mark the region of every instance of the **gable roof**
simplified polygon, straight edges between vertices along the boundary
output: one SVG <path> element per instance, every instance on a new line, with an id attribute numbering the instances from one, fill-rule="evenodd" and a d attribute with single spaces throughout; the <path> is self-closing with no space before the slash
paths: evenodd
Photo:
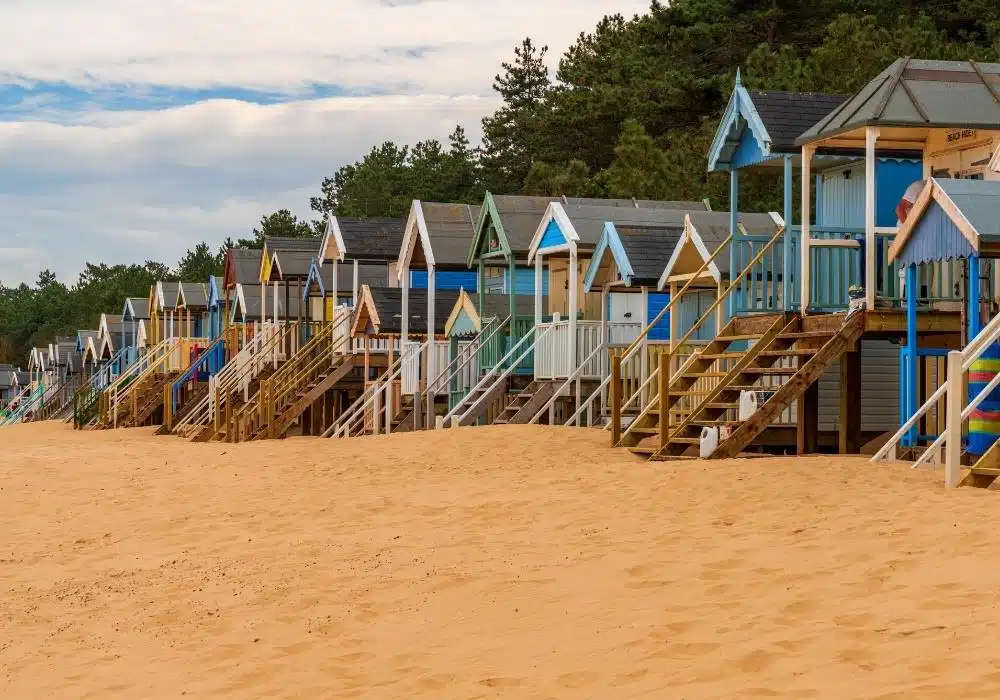
<path id="1" fill-rule="evenodd" d="M 418 267 L 433 266 L 437 269 L 467 269 L 468 252 L 475 233 L 475 227 L 479 219 L 480 209 L 478 205 L 413 201 L 397 259 L 397 275 L 400 280 L 405 270 L 416 261 Z M 421 256 L 416 256 L 418 241 L 422 252 Z"/>
<path id="2" fill-rule="evenodd" d="M 889 261 L 899 258 L 906 264 L 921 263 L 963 257 L 980 250 L 985 244 L 1000 244 L 1000 181 L 961 179 L 944 179 L 928 178 L 906 219 L 900 227 L 888 253 Z M 929 240 L 921 240 L 918 232 L 923 229 L 922 220 L 932 211 L 938 212 L 937 218 L 926 231 Z M 915 246 L 921 249 L 909 250 Z"/>
<path id="3" fill-rule="evenodd" d="M 675 224 L 683 223 L 685 214 L 694 211 L 672 208 L 654 208 L 655 202 L 649 202 L 643 207 L 624 207 L 581 205 L 566 205 L 560 202 L 551 202 L 548 207 L 545 215 L 537 227 L 529 253 L 529 263 L 539 250 L 546 250 L 541 245 L 549 223 L 554 221 L 569 244 L 575 244 L 578 250 L 588 252 L 595 249 L 603 234 L 605 222 L 614 221 L 617 226 Z M 703 206 L 694 213 L 708 213 Z M 728 217 L 727 212 L 718 214 Z"/>
<path id="4" fill-rule="evenodd" d="M 158 281 L 156 284 L 156 291 L 160 310 L 176 308 L 180 289 L 180 283 L 176 282 L 170 282 Z"/>
<path id="5" fill-rule="evenodd" d="M 215 275 L 209 277 L 208 288 L 208 302 L 209 308 L 217 308 L 220 303 L 224 301 L 224 293 L 223 295 L 224 283 L 223 278 Z"/>
<path id="6" fill-rule="evenodd" d="M 1000 64 L 969 61 L 942 61 L 899 58 L 840 106 L 795 140 L 798 145 L 816 142 L 867 126 L 995 129 L 1000 121 Z"/>
<path id="7" fill-rule="evenodd" d="M 185 282 L 178 285 L 177 307 L 183 307 L 189 310 L 207 309 L 208 305 L 208 285 L 204 283 Z"/>
<path id="8" fill-rule="evenodd" d="M 843 103 L 847 96 L 821 93 L 798 93 L 782 91 L 749 91 L 743 86 L 738 69 L 734 87 L 708 153 L 708 171 L 728 170 L 771 160 L 782 155 L 793 155 L 799 152 L 794 141 L 817 122 Z M 756 150 L 749 154 L 740 150 L 746 134 L 751 136 Z"/>
<path id="9" fill-rule="evenodd" d="M 283 251 L 276 251 L 272 256 L 272 263 L 268 281 L 283 280 L 304 280 L 308 278 L 311 265 L 317 256 L 315 252 L 300 250 L 287 250 Z"/>
<path id="10" fill-rule="evenodd" d="M 360 292 L 353 333 L 357 335 L 365 335 L 365 329 L 360 327 L 360 321 L 365 317 L 370 319 L 374 327 L 374 335 L 400 335 L 402 331 L 402 288 L 376 287 L 365 285 Z M 415 337 L 426 335 L 428 298 L 426 289 L 410 289 L 409 294 L 409 322 L 408 335 Z M 435 290 L 435 335 L 443 335 L 447 320 L 459 296 L 459 291 L 451 290 Z"/>
<path id="11" fill-rule="evenodd" d="M 236 319 L 240 318 L 252 320 L 258 320 L 261 315 L 261 293 L 262 285 L 256 284 L 238 284 L 231 311 L 231 318 Z M 285 302 L 284 285 L 276 282 L 278 291 L 277 314 L 279 320 L 297 319 L 301 307 L 305 311 L 299 296 L 289 291 L 287 308 Z M 275 314 L 273 285 L 268 287 L 267 292 L 266 320 L 273 320 Z"/>
<path id="12" fill-rule="evenodd" d="M 405 219 L 380 217 L 364 218 L 336 217 L 328 216 L 326 233 L 321 249 L 322 260 L 326 262 L 334 258 L 367 261 L 391 262 L 397 259 L 403 239 L 406 223 Z"/>
<path id="13" fill-rule="evenodd" d="M 224 278 L 224 287 L 231 290 L 238 284 L 253 284 L 259 282 L 262 250 L 258 249 L 235 248 L 227 250 L 227 261 Z"/>
<path id="14" fill-rule="evenodd" d="M 663 270 L 666 266 L 684 232 L 684 219 L 676 223 L 658 225 L 626 224 L 617 227 L 614 222 L 607 222 L 601 239 L 590 261 L 584 277 L 584 290 L 589 292 L 607 255 L 612 255 L 616 268 L 626 286 L 655 287 Z"/>
<path id="15" fill-rule="evenodd" d="M 130 297 L 126 299 L 122 315 L 122 319 L 128 315 L 130 320 L 149 319 L 149 298 Z"/>
<path id="16" fill-rule="evenodd" d="M 334 262 L 328 261 L 320 265 L 314 260 L 311 267 L 309 276 L 302 290 L 303 298 L 317 294 L 326 295 L 329 291 L 328 287 L 332 282 Z M 369 285 L 375 287 L 389 286 L 389 278 L 388 265 L 383 262 L 358 263 L 358 282 L 359 292 L 362 285 Z M 340 262 L 337 279 L 338 293 L 353 293 L 354 287 L 353 262 Z"/>

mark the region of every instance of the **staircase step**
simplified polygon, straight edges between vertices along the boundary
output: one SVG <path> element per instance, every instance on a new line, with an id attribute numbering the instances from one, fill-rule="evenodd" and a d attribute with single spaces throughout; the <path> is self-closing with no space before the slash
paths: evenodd
<path id="1" fill-rule="evenodd" d="M 762 334 L 736 334 L 732 335 L 720 336 L 715 340 L 734 342 L 740 341 L 759 340 L 762 336 Z"/>
<path id="2" fill-rule="evenodd" d="M 700 445 L 700 438 L 694 437 L 690 438 L 686 437 L 671 437 L 669 440 L 670 443 L 678 444 L 695 445 Z"/>
<path id="3" fill-rule="evenodd" d="M 804 331 L 802 332 L 796 332 L 782 333 L 777 336 L 780 339 L 828 339 L 833 337 L 837 332 L 823 331 Z"/>
<path id="4" fill-rule="evenodd" d="M 759 352 L 759 356 L 764 357 L 810 357 L 815 355 L 818 351 L 818 349 L 788 349 L 786 350 L 763 350 Z"/>
<path id="5" fill-rule="evenodd" d="M 792 376 L 798 373 L 799 369 L 797 368 L 771 367 L 767 368 L 751 367 L 743 369 L 743 373 L 752 375 L 771 376 Z"/>
<path id="6" fill-rule="evenodd" d="M 968 472 L 971 474 L 982 476 L 1000 477 L 1000 467 L 972 467 Z"/>
<path id="7" fill-rule="evenodd" d="M 739 404 L 735 402 L 713 402 L 705 405 L 705 408 L 721 410 L 734 410 L 739 408 Z"/>
<path id="8" fill-rule="evenodd" d="M 688 423 L 691 425 L 706 427 L 729 426 L 740 426 L 745 421 L 733 420 L 693 420 Z"/>
<path id="9" fill-rule="evenodd" d="M 714 360 L 737 359 L 743 358 L 745 352 L 723 352 L 725 353 L 711 354 L 699 354 L 697 359 Z"/>
<path id="10" fill-rule="evenodd" d="M 691 378 L 695 379 L 704 378 L 724 378 L 728 374 L 724 372 L 704 372 L 700 373 L 694 372 L 696 373 L 687 373 L 680 375 L 684 378 Z"/>

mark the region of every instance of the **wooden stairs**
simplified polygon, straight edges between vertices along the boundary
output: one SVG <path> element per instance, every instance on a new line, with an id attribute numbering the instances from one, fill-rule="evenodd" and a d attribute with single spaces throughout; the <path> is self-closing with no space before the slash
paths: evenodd
<path id="1" fill-rule="evenodd" d="M 266 425 L 261 426 L 249 436 L 247 440 L 256 440 L 268 438 L 280 438 L 320 396 L 333 387 L 351 372 L 355 365 L 354 354 L 338 355 L 328 368 L 323 370 L 310 381 L 302 385 L 295 393 L 280 397 L 274 409 L 273 419 Z"/>
<path id="2" fill-rule="evenodd" d="M 830 318 L 842 324 L 807 330 L 802 317 L 790 314 L 777 314 L 769 325 L 758 333 L 734 334 L 732 321 L 700 354 L 694 356 L 684 365 L 667 391 L 666 410 L 671 412 L 683 398 L 696 395 L 692 389 L 699 379 L 714 377 L 720 380 L 708 393 L 698 391 L 701 401 L 686 413 L 677 425 L 668 425 L 664 431 L 665 443 L 661 445 L 661 402 L 655 400 L 628 430 L 619 444 L 629 447 L 634 453 L 660 460 L 683 458 L 689 451 L 697 452 L 703 427 L 718 427 L 722 435 L 710 458 L 719 459 L 738 456 L 747 447 L 816 381 L 820 378 L 832 363 L 854 347 L 864 330 L 864 314 L 858 314 L 845 320 L 841 313 Z M 743 421 L 736 420 L 741 391 L 767 391 L 770 395 L 751 417 Z M 746 350 L 731 352 L 732 344 L 749 340 L 753 344 Z M 725 373 L 712 370 L 719 360 L 727 360 L 731 363 Z M 765 378 L 775 378 L 770 386 L 762 386 L 758 383 Z M 789 357 L 793 362 L 779 363 Z"/>
<path id="3" fill-rule="evenodd" d="M 144 425 L 163 404 L 163 385 L 180 377 L 180 372 L 171 372 L 169 373 L 155 373 L 143 380 L 141 386 L 133 386 L 130 391 L 131 400 L 124 402 L 118 414 L 117 423 L 118 428 L 138 427 Z M 112 425 L 100 424 L 100 428 L 110 428 Z"/>
<path id="4" fill-rule="evenodd" d="M 208 382 L 195 382 L 193 389 L 184 396 L 177 413 L 173 419 L 175 424 L 183 421 L 199 403 L 207 396 L 209 389 Z M 162 425 L 156 432 L 157 435 L 166 435 L 171 434 L 171 431 L 166 425 Z"/>
<path id="5" fill-rule="evenodd" d="M 235 414 L 247 403 L 255 401 L 262 382 L 272 376 L 276 370 L 271 367 L 265 367 L 248 385 L 246 402 L 243 398 L 243 392 L 239 390 L 234 391 L 229 398 L 233 403 L 232 410 Z M 226 441 L 226 428 L 224 423 L 217 432 L 213 420 L 192 438 L 191 442 L 206 442 L 214 440 Z"/>
<path id="6" fill-rule="evenodd" d="M 527 424 L 554 394 L 559 383 L 554 381 L 532 381 L 525 388 L 515 395 L 513 399 L 495 419 L 492 424 Z"/>
<path id="7" fill-rule="evenodd" d="M 959 486 L 969 486 L 979 488 L 990 488 L 1000 475 L 1000 439 L 989 448 L 985 454 L 981 456 L 965 475 L 961 481 Z"/>

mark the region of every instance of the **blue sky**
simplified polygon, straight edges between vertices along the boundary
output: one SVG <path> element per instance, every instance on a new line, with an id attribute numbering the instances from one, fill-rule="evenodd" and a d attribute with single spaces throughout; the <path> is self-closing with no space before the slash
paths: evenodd
<path id="1" fill-rule="evenodd" d="M 408 142 L 430 137 L 444 138 L 459 122 L 478 140 L 480 118 L 497 107 L 489 87 L 501 64 L 525 35 L 551 47 L 552 65 L 580 31 L 590 31 L 603 14 L 644 12 L 647 0 L 510 0 L 492 5 L 474 0 L 294 0 L 278 5 L 265 0 L 141 3 L 124 0 L 8 0 L 0 4 L 0 27 L 19 27 L 0 43 L 0 282 L 34 282 L 40 269 L 51 268 L 63 281 L 74 282 L 85 260 L 175 263 L 185 249 L 203 239 L 213 245 L 250 232 L 262 214 L 284 207 L 304 216 L 323 178 L 385 139 Z"/>

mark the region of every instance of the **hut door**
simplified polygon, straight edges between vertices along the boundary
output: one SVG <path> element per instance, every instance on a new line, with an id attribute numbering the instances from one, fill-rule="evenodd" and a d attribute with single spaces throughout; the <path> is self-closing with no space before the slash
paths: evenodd
<path id="1" fill-rule="evenodd" d="M 633 293 L 613 293 L 609 295 L 609 321 L 613 323 L 639 323 L 642 319 L 642 295 Z"/>

